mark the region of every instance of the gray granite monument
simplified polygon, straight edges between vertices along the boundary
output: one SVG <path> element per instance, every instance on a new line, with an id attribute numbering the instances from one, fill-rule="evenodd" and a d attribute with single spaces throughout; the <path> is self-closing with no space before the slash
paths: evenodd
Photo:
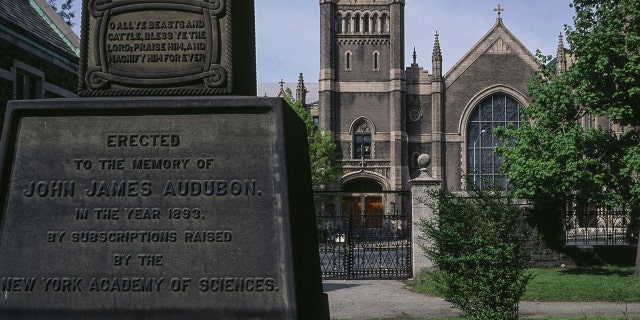
<path id="1" fill-rule="evenodd" d="M 82 98 L 10 102 L 2 134 L 0 196 L 2 202 L 0 244 L 0 319 L 329 319 L 328 302 L 321 285 L 305 126 L 282 99 L 247 97 L 255 92 L 255 40 L 253 28 L 253 1 L 193 0 L 157 1 L 133 0 L 85 1 L 83 5 L 83 61 L 79 91 Z"/>

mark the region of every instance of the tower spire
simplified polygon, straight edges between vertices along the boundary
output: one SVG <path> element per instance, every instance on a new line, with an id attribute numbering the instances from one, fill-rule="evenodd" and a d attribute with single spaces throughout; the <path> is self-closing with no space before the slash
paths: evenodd
<path id="1" fill-rule="evenodd" d="M 559 74 L 566 72 L 567 68 L 566 54 L 565 53 L 564 46 L 563 37 L 562 33 L 560 33 L 558 39 L 558 44 L 556 60 L 556 73 Z"/>
<path id="2" fill-rule="evenodd" d="M 414 45 L 413 52 L 413 61 L 412 65 L 415 65 L 413 66 L 417 65 L 417 55 L 415 46 Z"/>
<path id="3" fill-rule="evenodd" d="M 432 64 L 433 72 L 432 72 L 435 77 L 442 77 L 442 53 L 441 51 L 438 32 L 436 31 L 435 35 L 435 39 L 433 48 L 432 59 Z"/>
<path id="4" fill-rule="evenodd" d="M 296 92 L 296 99 L 301 101 L 303 106 L 307 105 L 306 104 L 306 95 L 308 91 L 307 90 L 304 83 L 303 73 L 300 73 L 297 85 Z"/>

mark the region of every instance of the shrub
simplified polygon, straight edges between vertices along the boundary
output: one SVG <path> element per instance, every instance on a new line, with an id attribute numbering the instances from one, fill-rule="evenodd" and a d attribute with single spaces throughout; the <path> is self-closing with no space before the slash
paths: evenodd
<path id="1" fill-rule="evenodd" d="M 418 221 L 426 243 L 422 248 L 438 269 L 433 278 L 444 299 L 463 311 L 471 319 L 517 319 L 517 310 L 519 301 L 531 276 L 525 270 L 528 256 L 523 249 L 526 238 L 523 218 L 511 196 L 502 193 L 483 190 L 475 190 L 469 198 L 442 191 L 432 194 L 433 203 L 431 205 L 436 213 L 435 219 Z"/>

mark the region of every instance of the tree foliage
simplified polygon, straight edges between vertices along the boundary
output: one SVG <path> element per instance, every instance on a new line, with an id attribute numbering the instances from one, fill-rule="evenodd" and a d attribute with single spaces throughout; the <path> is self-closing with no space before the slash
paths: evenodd
<path id="1" fill-rule="evenodd" d="M 70 9 L 72 9 L 72 5 L 74 0 L 61 0 L 63 1 L 61 5 L 60 4 L 60 9 L 58 9 L 57 4 L 57 0 L 48 0 L 48 1 L 51 6 L 65 22 L 68 25 L 73 27 L 74 25 L 73 21 L 72 21 L 75 16 L 75 12 Z"/>
<path id="2" fill-rule="evenodd" d="M 294 99 L 291 90 L 287 88 L 285 92 L 285 100 L 294 110 L 306 125 L 310 157 L 310 163 L 312 175 L 312 183 L 314 190 L 320 190 L 335 187 L 340 175 L 340 168 L 338 164 L 334 162 L 336 155 L 336 145 L 331 141 L 331 137 L 325 134 L 319 127 L 314 124 L 312 117 L 299 100 Z"/>
<path id="3" fill-rule="evenodd" d="M 442 191 L 431 195 L 436 215 L 433 220 L 421 220 L 419 224 L 428 245 L 423 246 L 423 250 L 432 260 L 438 269 L 432 277 L 439 291 L 446 300 L 467 314 L 469 319 L 510 319 L 517 318 L 517 306 L 530 278 L 525 269 L 529 256 L 523 248 L 526 240 L 526 235 L 522 214 L 515 205 L 512 197 L 498 192 L 475 189 L 470 197 L 464 197 Z"/>
<path id="4" fill-rule="evenodd" d="M 640 123 L 640 3 L 636 0 L 575 0 L 573 4 L 575 9 L 574 26 L 566 28 L 568 42 L 574 60 L 569 70 L 561 74 L 556 74 L 555 66 L 549 63 L 551 58 L 540 56 L 543 66 L 531 79 L 528 89 L 534 100 L 525 111 L 531 122 L 522 126 L 519 130 L 508 128 L 496 131 L 500 138 L 507 142 L 496 150 L 503 160 L 511 183 L 519 195 L 542 201 L 556 201 L 560 203 L 574 203 L 579 205 L 616 206 L 624 205 L 633 207 L 640 202 L 640 187 L 638 183 L 640 168 L 640 135 L 638 130 Z M 592 126 L 597 118 L 600 126 Z M 610 127 L 604 119 L 610 119 Z M 617 132 L 612 128 L 624 128 Z"/>

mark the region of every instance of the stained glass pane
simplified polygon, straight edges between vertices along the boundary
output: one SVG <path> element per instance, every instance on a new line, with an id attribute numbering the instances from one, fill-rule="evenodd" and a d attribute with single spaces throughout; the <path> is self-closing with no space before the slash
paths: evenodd
<path id="1" fill-rule="evenodd" d="M 519 110 L 517 102 L 511 99 L 507 99 L 506 110 L 506 120 L 509 122 L 519 122 L 520 120 Z"/>
<path id="2" fill-rule="evenodd" d="M 480 114 L 481 112 L 481 121 L 491 121 L 492 119 L 492 102 L 490 98 L 489 100 L 484 102 L 485 103 L 481 103 Z"/>
<path id="3" fill-rule="evenodd" d="M 495 128 L 505 126 L 509 123 L 513 123 L 516 127 L 520 127 L 521 120 L 519 109 L 519 104 L 512 98 L 503 94 L 495 94 L 486 98 L 479 103 L 471 114 L 467 128 L 467 173 L 469 181 L 481 187 L 485 187 L 495 182 L 505 190 L 509 187 L 506 182 L 506 177 L 500 173 L 500 167 L 502 163 L 493 150 L 495 146 L 502 142 L 492 136 Z"/>

